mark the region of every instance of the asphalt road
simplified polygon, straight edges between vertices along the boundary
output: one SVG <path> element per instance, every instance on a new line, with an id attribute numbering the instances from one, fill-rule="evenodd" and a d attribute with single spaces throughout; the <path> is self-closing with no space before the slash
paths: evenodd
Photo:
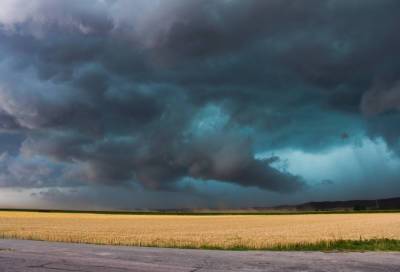
<path id="1" fill-rule="evenodd" d="M 48 271 L 109 272 L 138 271 L 148 272 L 169 271 L 179 272 L 232 271 L 277 271 L 281 272 L 292 271 L 347 271 L 351 272 L 364 271 L 378 272 L 383 271 L 400 271 L 400 253 L 333 253 L 311 252 L 274 252 L 252 251 L 243 252 L 233 251 L 189 250 L 104 246 L 27 241 L 9 240 L 0 240 L 0 272 L 21 272 L 25 271 L 36 272 Z"/>

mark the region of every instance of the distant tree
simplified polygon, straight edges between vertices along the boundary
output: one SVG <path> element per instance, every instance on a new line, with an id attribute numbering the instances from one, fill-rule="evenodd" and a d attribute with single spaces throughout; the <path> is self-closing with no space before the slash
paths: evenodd
<path id="1" fill-rule="evenodd" d="M 358 211 L 367 210 L 367 207 L 363 205 L 355 205 L 353 208 L 354 211 Z"/>

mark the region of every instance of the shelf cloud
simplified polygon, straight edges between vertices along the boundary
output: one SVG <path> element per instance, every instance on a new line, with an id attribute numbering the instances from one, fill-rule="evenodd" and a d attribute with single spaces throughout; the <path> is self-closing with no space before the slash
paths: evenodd
<path id="1" fill-rule="evenodd" d="M 181 182 L 188 179 L 200 185 L 208 181 L 219 182 L 279 193 L 300 193 L 309 190 L 312 183 L 301 175 L 275 166 L 283 162 L 276 150 L 299 150 L 303 152 L 318 153 L 365 139 L 382 139 L 394 156 L 398 155 L 400 92 L 400 40 L 398 33 L 400 3 L 394 0 L 302 1 L 287 0 L 255 1 L 224 0 L 220 1 L 157 1 L 97 0 L 93 1 L 3 0 L 0 8 L 0 186 L 10 188 L 58 188 L 80 186 L 137 186 L 149 191 L 194 193 L 181 187 Z M 271 154 L 260 159 L 258 153 Z"/>

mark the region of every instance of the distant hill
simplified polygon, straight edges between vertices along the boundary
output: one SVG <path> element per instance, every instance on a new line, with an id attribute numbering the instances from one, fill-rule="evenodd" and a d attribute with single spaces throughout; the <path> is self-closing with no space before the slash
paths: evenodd
<path id="1" fill-rule="evenodd" d="M 396 198 L 392 198 L 371 200 L 360 200 L 338 201 L 309 202 L 297 205 L 286 205 L 273 207 L 274 210 L 286 210 L 309 211 L 319 211 L 342 210 L 400 210 L 400 197 Z"/>

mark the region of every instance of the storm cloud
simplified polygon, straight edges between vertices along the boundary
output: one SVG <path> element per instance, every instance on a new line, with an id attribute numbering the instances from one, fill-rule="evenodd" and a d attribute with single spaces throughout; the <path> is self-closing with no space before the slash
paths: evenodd
<path id="1" fill-rule="evenodd" d="M 283 149 L 301 150 L 305 152 L 321 152 L 345 145 L 355 138 L 382 139 L 396 156 L 400 150 L 398 144 L 400 131 L 397 127 L 400 105 L 400 40 L 398 33 L 400 4 L 397 0 L 297 1 L 293 0 L 245 1 L 232 0 L 210 1 L 157 1 L 95 0 L 91 1 L 5 0 L 0 3 L 0 96 L 1 166 L 0 185 L 4 187 L 36 188 L 86 186 L 138 186 L 150 191 L 179 191 L 181 180 L 189 179 L 197 182 L 212 181 L 282 193 L 300 192 L 310 186 L 304 177 L 275 166 L 282 160 L 273 152 Z M 271 155 L 261 158 L 258 153 Z"/>

